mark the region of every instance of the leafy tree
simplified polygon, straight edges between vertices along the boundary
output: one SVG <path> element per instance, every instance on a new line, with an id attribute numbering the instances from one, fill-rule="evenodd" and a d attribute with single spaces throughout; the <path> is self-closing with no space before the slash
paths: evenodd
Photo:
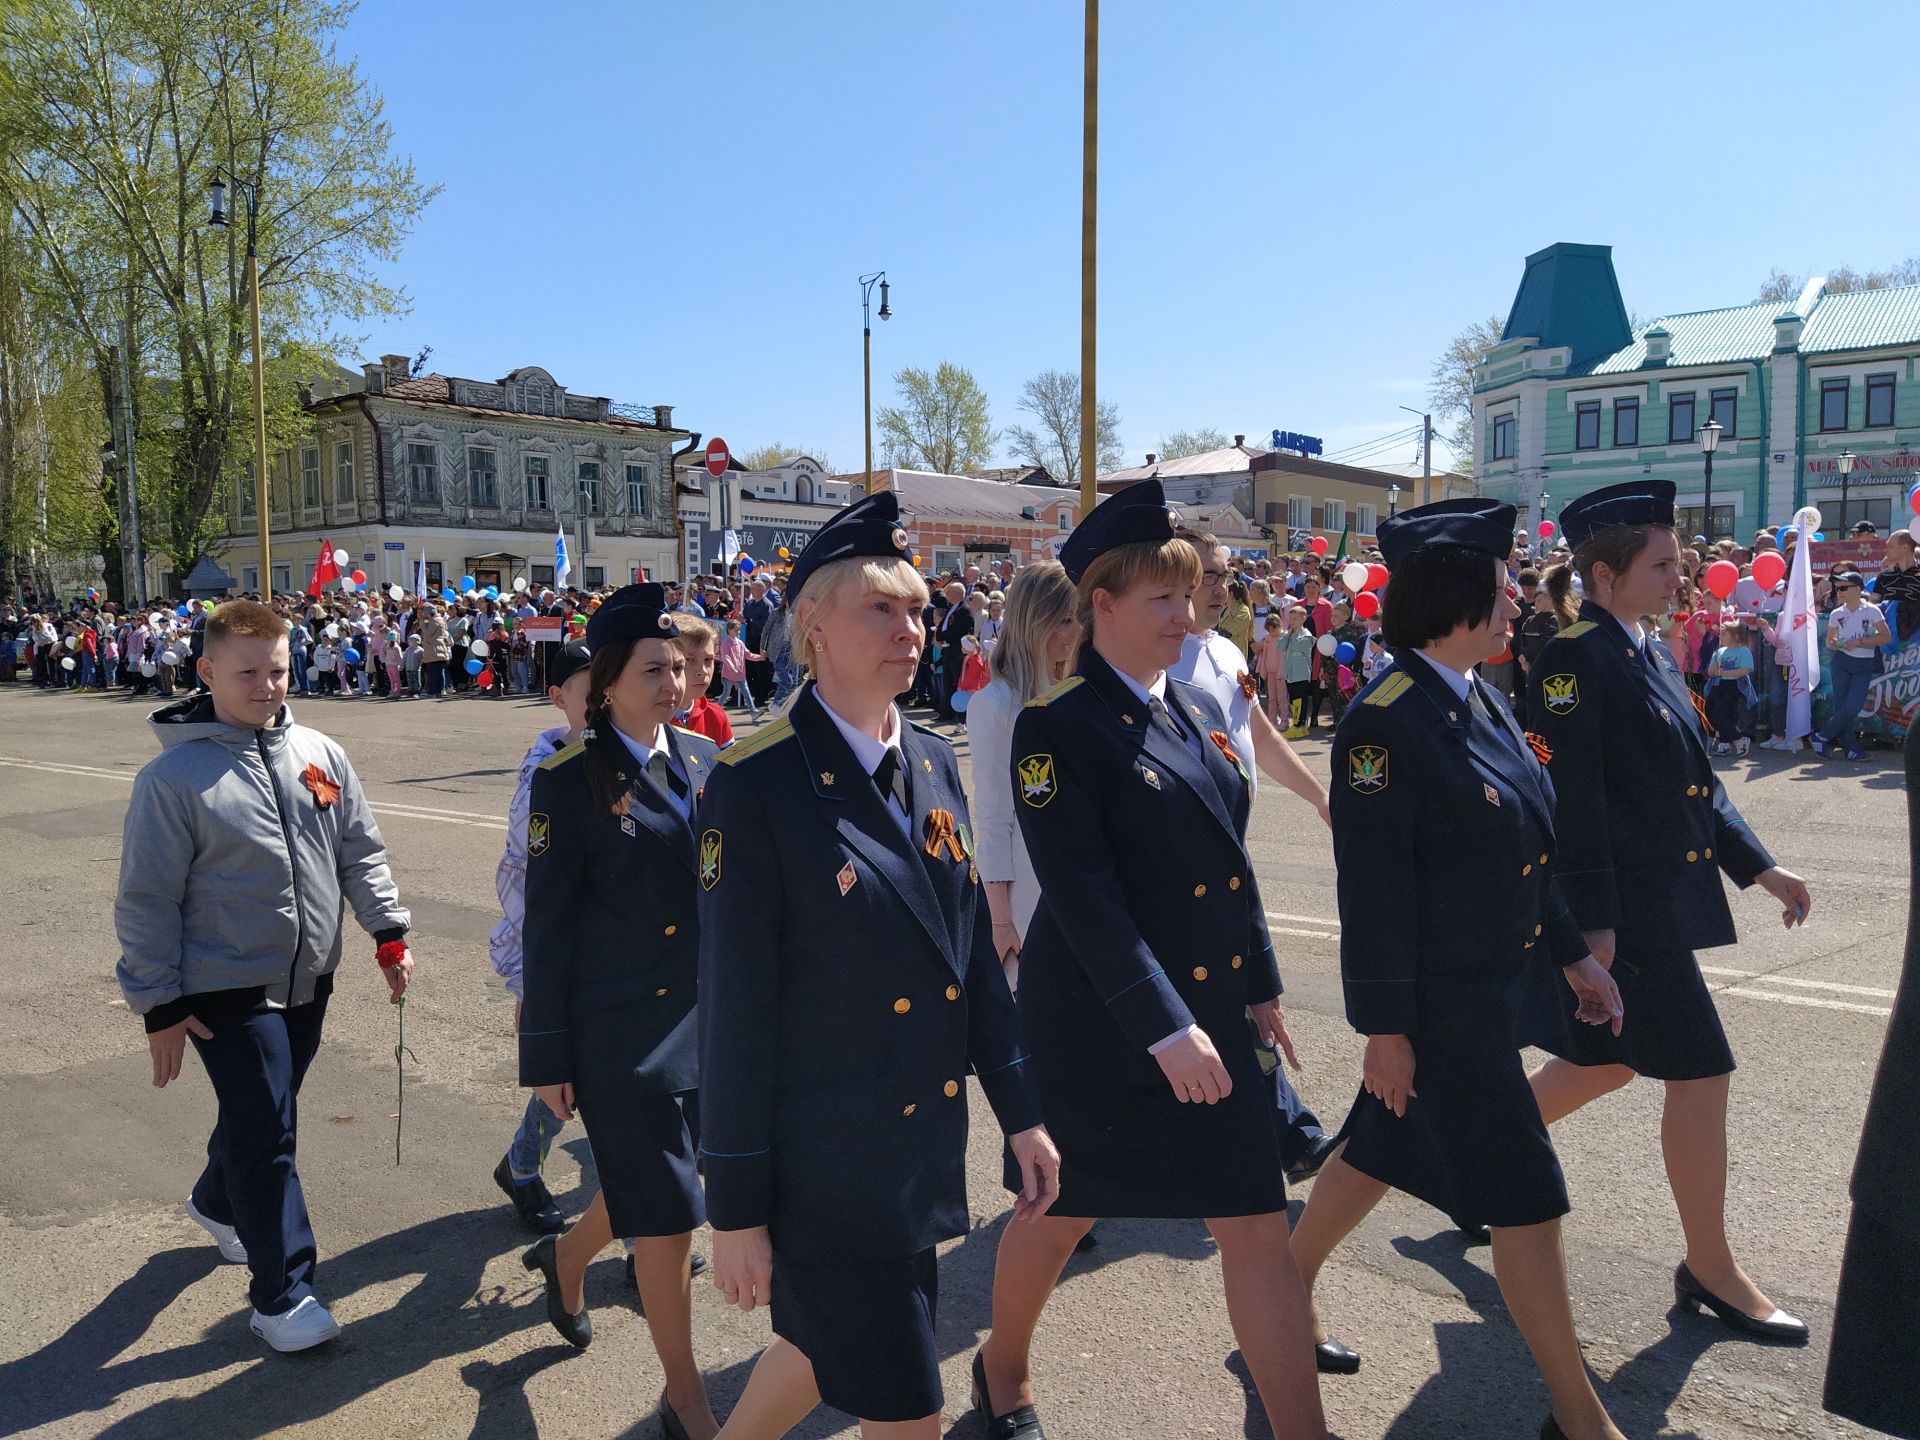
<path id="1" fill-rule="evenodd" d="M 1077 372 L 1046 371 L 1024 382 L 1018 408 L 1035 417 L 1036 427 L 1016 425 L 1006 433 L 1011 453 L 1017 464 L 1042 466 L 1061 487 L 1076 488 L 1081 484 L 1081 382 Z M 1112 402 L 1097 401 L 1095 474 L 1119 468 L 1122 456 L 1118 433 L 1121 416 Z"/>
<path id="2" fill-rule="evenodd" d="M 886 465 L 951 474 L 986 465 L 1000 436 L 991 424 L 987 397 L 968 369 L 943 361 L 933 373 L 909 366 L 893 376 L 900 404 L 883 408 L 877 417 Z"/>
<path id="3" fill-rule="evenodd" d="M 1430 375 L 1429 403 L 1438 438 L 1452 451 L 1456 467 L 1470 467 L 1473 453 L 1472 414 L 1472 371 L 1502 339 L 1503 321 L 1497 316 L 1490 316 L 1485 320 L 1472 323 L 1454 337 L 1433 366 Z"/>
<path id="4" fill-rule="evenodd" d="M 1920 284 L 1920 255 L 1885 270 L 1861 272 L 1844 265 L 1827 273 L 1825 289 L 1830 293 L 1843 293 L 1856 290 L 1870 290 Z M 1788 303 L 1798 299 L 1808 277 L 1796 276 L 1775 268 L 1755 296 L 1756 302 Z"/>
<path id="5" fill-rule="evenodd" d="M 1231 442 L 1229 436 L 1217 429 L 1202 428 L 1193 430 L 1183 430 L 1161 437 L 1156 454 L 1160 460 L 1172 460 L 1227 447 Z"/>
<path id="6" fill-rule="evenodd" d="M 736 457 L 749 470 L 765 470 L 774 469 L 803 455 L 817 462 L 829 475 L 835 472 L 824 451 L 817 448 L 795 446 L 776 441 L 755 448 Z"/>
<path id="7" fill-rule="evenodd" d="M 0 33 L 0 198 L 35 251 L 35 261 L 96 372 L 101 399 L 109 390 L 109 349 L 128 336 L 139 451 L 144 537 L 182 573 L 219 544 L 231 478 L 252 455 L 250 341 L 244 267 L 247 186 L 256 187 L 270 456 L 306 431 L 300 388 L 357 343 L 330 330 L 334 323 L 404 312 L 406 295 L 378 278 L 435 190 L 416 181 L 411 161 L 395 154 L 379 96 L 333 48 L 350 6 L 317 0 L 9 0 Z M 208 227 L 208 183 L 217 170 L 240 182 L 227 192 L 234 223 L 224 231 Z"/>

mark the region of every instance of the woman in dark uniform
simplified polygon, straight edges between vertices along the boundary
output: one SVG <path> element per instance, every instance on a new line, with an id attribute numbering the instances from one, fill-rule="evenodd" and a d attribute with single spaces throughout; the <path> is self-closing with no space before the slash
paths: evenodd
<path id="1" fill-rule="evenodd" d="M 1337 727 L 1333 756 L 1332 816 L 1342 928 L 1341 966 L 1349 1022 L 1367 1037 L 1363 1088 L 1343 1128 L 1344 1143 L 1319 1176 L 1293 1237 L 1295 1257 L 1310 1288 L 1330 1253 L 1391 1188 L 1491 1225 L 1495 1272 L 1504 1298 L 1549 1388 L 1553 1411 L 1542 1434 L 1582 1440 L 1619 1440 L 1584 1370 L 1570 1306 L 1559 1219 L 1569 1208 L 1561 1169 L 1533 1099 L 1515 1036 L 1525 974 L 1562 968 L 1583 1020 L 1620 1028 L 1619 996 L 1604 969 L 1589 955 L 1556 892 L 1552 785 L 1498 692 L 1475 674 L 1475 665 L 1504 649 L 1519 608 L 1508 592 L 1505 556 L 1513 544 L 1514 506 L 1465 498 L 1419 507 L 1382 523 L 1378 540 L 1394 576 L 1382 624 L 1397 663 L 1363 690 Z M 1322 1337 L 1317 1348 L 1322 1369 L 1351 1372 L 1360 1358 L 1338 1342 Z"/>
<path id="2" fill-rule="evenodd" d="M 727 752 L 707 796 L 700 837 L 702 1142 L 718 1290 L 743 1311 L 771 1302 L 774 1341 L 761 1356 L 723 1435 L 764 1438 L 785 1433 L 821 1401 L 860 1418 L 863 1435 L 937 1440 L 943 1399 L 934 1336 L 937 1244 L 969 1230 L 965 1180 L 968 1069 L 977 1076 L 1024 1176 L 1014 1229 L 1049 1206 L 1059 1162 L 1044 1128 L 974 862 L 966 802 L 950 746 L 903 719 L 892 698 L 910 688 L 925 640 L 926 586 L 909 562 L 895 494 L 885 490 L 854 503 L 815 534 L 795 564 L 787 589 L 801 659 L 812 677 L 785 716 Z"/>
<path id="3" fill-rule="evenodd" d="M 1543 1015 L 1532 1040 L 1556 1056 L 1531 1077 L 1541 1111 L 1549 1125 L 1640 1074 L 1666 1082 L 1662 1145 L 1687 1244 L 1674 1278 L 1678 1304 L 1710 1308 L 1733 1329 L 1796 1344 L 1808 1338 L 1805 1323 L 1777 1308 L 1737 1264 L 1725 1233 L 1724 1206 L 1728 1159 L 1726 1121 L 1732 1054 L 1693 950 L 1734 943 L 1736 936 L 1719 872 L 1743 888 L 1757 883 L 1782 904 L 1787 927 L 1804 922 L 1812 903 L 1804 881 L 1778 866 L 1741 818 L 1719 782 L 1687 683 L 1644 621 L 1668 613 L 1680 583 L 1680 549 L 1673 525 L 1673 483 L 1649 480 L 1602 488 L 1568 505 L 1559 518 L 1585 592 L 1579 620 L 1545 645 L 1530 672 L 1530 723 L 1550 748 L 1563 862 L 1557 881 L 1593 955 L 1612 969 L 1629 1016 L 1620 1035 L 1568 1024 L 1564 1011 Z"/>
<path id="4" fill-rule="evenodd" d="M 1229 1317 L 1275 1434 L 1286 1440 L 1325 1440 L 1306 1298 L 1289 1252 L 1284 1169 L 1271 1091 L 1262 1077 L 1260 1041 L 1289 1046 L 1279 1000 L 1281 981 L 1243 837 L 1250 807 L 1249 756 L 1237 755 L 1212 695 L 1164 675 L 1181 656 L 1201 566 L 1155 480 L 1134 485 L 1094 509 L 1069 538 L 1060 559 L 1078 586 L 1083 634 L 1077 674 L 1030 701 L 1016 723 L 1011 754 L 1017 813 L 1042 893 L 1022 954 L 1019 1001 L 1049 1128 L 1061 1147 L 1061 1194 L 1049 1218 L 1003 1233 L 995 1277 L 992 1334 L 974 1361 L 975 1399 L 995 1437 L 1039 1436 L 1029 1371 L 1032 1334 L 1065 1262 L 1097 1216 L 1205 1218 L 1221 1252 Z"/>
<path id="5" fill-rule="evenodd" d="M 525 995 L 519 1037 L 520 1076 L 563 1121 L 577 1108 L 590 1139 L 601 1185 L 589 1209 L 565 1235 L 541 1239 L 523 1259 L 546 1278 L 548 1317 L 568 1342 L 584 1348 L 593 1333 L 582 1295 L 585 1265 L 615 1237 L 635 1238 L 634 1272 L 644 1313 L 667 1379 L 660 1412 L 668 1436 L 712 1437 L 718 1429 L 691 1349 L 690 1233 L 706 1219 L 695 1163 L 697 920 L 694 864 L 699 794 L 711 775 L 716 749 L 710 740 L 667 723 L 678 705 L 685 666 L 660 585 L 624 587 L 599 607 L 586 630 L 591 662 L 584 740 L 549 757 L 533 777 L 529 805 L 524 942 Z"/>

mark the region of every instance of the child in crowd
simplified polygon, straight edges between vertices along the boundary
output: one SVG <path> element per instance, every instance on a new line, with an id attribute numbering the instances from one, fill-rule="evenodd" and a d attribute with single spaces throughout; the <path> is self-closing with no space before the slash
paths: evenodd
<path id="1" fill-rule="evenodd" d="M 724 748 L 732 743 L 733 735 L 730 721 L 724 708 L 708 697 L 717 663 L 716 627 L 714 622 L 676 611 L 674 618 L 679 628 L 680 646 L 685 658 L 685 677 L 681 711 L 674 716 L 674 724 L 708 737 Z"/>
<path id="2" fill-rule="evenodd" d="M 1283 611 L 1271 608 L 1254 645 L 1254 665 L 1265 694 L 1266 714 L 1276 729 L 1286 730 L 1292 722 L 1287 715 L 1287 689 L 1285 681 L 1285 653 Z"/>
<path id="3" fill-rule="evenodd" d="M 1786 633 L 1779 624 L 1780 616 L 1776 611 L 1761 613 L 1758 623 L 1761 636 L 1771 658 L 1766 670 L 1766 700 L 1769 737 L 1760 748 L 1791 752 L 1799 751 L 1805 745 L 1802 740 L 1788 738 L 1786 728 L 1786 708 L 1791 660 Z"/>
<path id="4" fill-rule="evenodd" d="M 340 1328 L 311 1290 L 317 1250 L 296 1165 L 297 1093 L 315 1053 L 344 942 L 343 904 L 376 942 L 375 954 L 396 1005 L 408 987 L 412 963 L 404 937 L 411 923 L 392 880 L 377 826 L 348 757 L 329 737 L 295 723 L 285 706 L 289 653 L 286 621 L 264 604 L 233 600 L 212 613 L 196 670 L 208 689 L 148 717 L 163 752 L 137 775 L 126 819 L 115 921 L 121 949 L 116 975 L 131 1010 L 144 1017 L 156 1088 L 178 1078 L 188 1040 L 200 1056 L 219 1102 L 205 1168 L 185 1204 L 186 1216 L 213 1237 L 223 1260 L 250 1267 L 251 1330 L 277 1351 L 300 1351 L 334 1338 Z"/>
<path id="5" fill-rule="evenodd" d="M 408 638 L 404 654 L 403 670 L 406 693 L 411 698 L 419 698 L 422 692 L 422 673 L 424 658 L 423 636 L 412 633 Z"/>
<path id="6" fill-rule="evenodd" d="M 1276 643 L 1283 656 L 1283 674 L 1290 710 L 1290 724 L 1284 736 L 1289 740 L 1304 738 L 1317 725 L 1314 671 L 1316 636 L 1306 627 L 1310 609 L 1304 604 L 1295 604 L 1285 612 L 1283 632 Z"/>
<path id="7" fill-rule="evenodd" d="M 1706 668 L 1707 681 L 1705 699 L 1708 722 L 1716 737 L 1715 752 L 1724 755 L 1731 750 L 1744 757 L 1750 749 L 1756 696 L 1753 681 L 1755 663 L 1745 623 L 1734 619 L 1721 625 L 1719 648 L 1714 652 Z"/>
<path id="8" fill-rule="evenodd" d="M 748 709 L 753 718 L 758 719 L 758 709 L 746 680 L 746 667 L 749 657 L 742 635 L 742 622 L 730 619 L 725 622 L 725 633 L 719 646 L 719 661 L 724 690 L 722 701 L 723 705 Z"/>

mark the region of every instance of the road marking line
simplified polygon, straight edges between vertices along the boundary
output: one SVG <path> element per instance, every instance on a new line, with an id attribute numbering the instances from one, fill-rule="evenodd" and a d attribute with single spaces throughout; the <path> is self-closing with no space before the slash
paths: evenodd
<path id="1" fill-rule="evenodd" d="M 1808 996 L 1799 996 L 1742 987 L 1731 987 L 1715 993 L 1767 1000 L 1777 1003 L 1835 1010 L 1886 1017 L 1893 1013 L 1889 1007 L 1872 1006 Z"/>
<path id="2" fill-rule="evenodd" d="M 1280 935 L 1326 939 L 1335 939 L 1339 937 L 1333 932 L 1276 926 L 1269 926 L 1269 935 Z"/>
<path id="3" fill-rule="evenodd" d="M 1897 993 L 1889 989 L 1804 979 L 1788 976 L 1767 974 L 1725 967 L 1701 966 L 1703 974 L 1723 976 L 1766 984 L 1782 985 L 1891 1000 Z"/>
<path id="4" fill-rule="evenodd" d="M 369 802 L 369 808 L 377 813 L 385 813 L 397 818 L 432 820 L 437 822 L 479 828 L 488 828 L 504 832 L 509 828 L 504 822 L 460 818 L 454 815 L 407 807 L 400 807 L 381 802 Z"/>
<path id="5" fill-rule="evenodd" d="M 1340 926 L 1338 921 L 1313 916 L 1267 911 L 1266 918 L 1271 921 L 1295 921 L 1317 926 L 1327 927 L 1334 932 L 1339 932 Z"/>

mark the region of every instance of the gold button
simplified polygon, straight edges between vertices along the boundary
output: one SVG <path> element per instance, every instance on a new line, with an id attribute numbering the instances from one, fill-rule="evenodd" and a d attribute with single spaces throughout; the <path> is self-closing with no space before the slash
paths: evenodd
<path id="1" fill-rule="evenodd" d="M 1522 871 L 1523 876 L 1529 876 L 1533 868 L 1532 864 L 1525 864 Z"/>
<path id="2" fill-rule="evenodd" d="M 1548 865 L 1549 859 L 1549 855 L 1543 852 L 1540 856 L 1538 863 L 1542 866 Z"/>
<path id="3" fill-rule="evenodd" d="M 948 1001 L 957 1001 L 961 993 L 960 988 L 956 985 L 949 985 L 944 993 Z"/>
<path id="4" fill-rule="evenodd" d="M 1540 924 L 1536 924 L 1534 928 L 1533 933 L 1536 937 L 1540 936 L 1542 932 L 1542 927 Z"/>
<path id="5" fill-rule="evenodd" d="M 943 1087 L 944 1094 L 949 1098 L 953 1098 L 959 1093 L 960 1087 L 958 1082 L 950 1079 Z"/>
<path id="6" fill-rule="evenodd" d="M 1534 941 L 1528 941 L 1523 943 L 1523 949 L 1528 950 L 1534 948 Z"/>
<path id="7" fill-rule="evenodd" d="M 907 1104 L 901 1112 L 903 1117 L 908 1117 L 915 1113 L 917 1106 L 914 1104 Z"/>
<path id="8" fill-rule="evenodd" d="M 901 997 L 893 1003 L 893 1008 L 896 1014 L 904 1015 L 910 1011 L 911 1007 L 911 1000 L 905 997 Z"/>
<path id="9" fill-rule="evenodd" d="M 1686 792 L 1687 796 L 1693 797 L 1698 795 L 1700 787 L 1696 785 L 1689 785 Z"/>
<path id="10" fill-rule="evenodd" d="M 1686 858 L 1689 863 L 1697 862 L 1699 856 L 1697 852 L 1691 850 L 1687 852 Z"/>
<path id="11" fill-rule="evenodd" d="M 663 997 L 668 994 L 668 990 L 665 988 L 660 988 L 656 990 L 656 997 Z"/>
<path id="12" fill-rule="evenodd" d="M 1237 969 L 1242 968 L 1244 961 L 1242 955 L 1234 955 L 1231 960 L 1231 964 L 1232 968 Z"/>
<path id="13" fill-rule="evenodd" d="M 1195 898 L 1203 898 L 1207 892 L 1207 887 L 1203 884 L 1195 886 L 1193 892 Z"/>
<path id="14" fill-rule="evenodd" d="M 669 924 L 664 928 L 664 934 L 669 937 L 674 936 L 677 932 L 677 925 Z"/>
<path id="15" fill-rule="evenodd" d="M 1208 970 L 1204 967 L 1195 967 L 1192 972 L 1193 978 L 1197 981 L 1205 981 L 1208 976 Z"/>
<path id="16" fill-rule="evenodd" d="M 1239 877 L 1235 876 L 1230 879 L 1229 884 L 1230 890 L 1237 891 L 1241 888 L 1241 881 Z"/>
<path id="17" fill-rule="evenodd" d="M 1706 848 L 1703 853 L 1705 859 L 1711 860 L 1713 857 L 1713 852 L 1711 848 Z"/>

